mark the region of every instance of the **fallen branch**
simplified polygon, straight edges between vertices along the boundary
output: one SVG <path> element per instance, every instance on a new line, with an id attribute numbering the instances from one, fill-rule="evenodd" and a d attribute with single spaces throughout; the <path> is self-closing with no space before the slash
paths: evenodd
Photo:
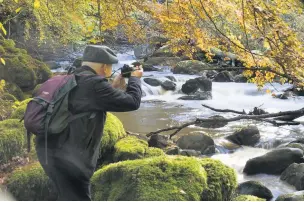
<path id="1" fill-rule="evenodd" d="M 152 132 L 146 135 L 148 137 L 152 136 L 153 134 L 157 134 L 163 132 L 174 130 L 175 130 L 171 135 L 170 133 L 170 138 L 171 138 L 183 129 L 191 125 L 199 124 L 205 122 L 231 122 L 241 120 L 255 120 L 270 123 L 276 126 L 289 125 L 298 125 L 301 123 L 292 121 L 284 122 L 278 122 L 274 120 L 270 120 L 266 118 L 272 118 L 285 116 L 287 115 L 292 116 L 299 117 L 304 115 L 304 108 L 298 110 L 281 112 L 268 114 L 258 115 L 242 115 L 231 118 L 206 118 L 204 119 L 198 118 L 194 121 L 186 123 L 180 126 L 176 126 L 164 129 L 159 130 L 154 132 Z"/>
<path id="2" fill-rule="evenodd" d="M 246 114 L 245 111 L 241 112 L 242 111 L 238 111 L 227 109 L 216 109 L 207 105 L 203 104 L 201 105 L 204 106 L 204 107 L 212 110 L 218 112 L 230 112 L 238 114 Z"/>

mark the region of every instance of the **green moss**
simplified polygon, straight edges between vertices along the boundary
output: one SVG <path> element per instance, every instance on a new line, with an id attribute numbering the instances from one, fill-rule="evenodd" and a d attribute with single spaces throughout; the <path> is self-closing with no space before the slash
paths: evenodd
<path id="1" fill-rule="evenodd" d="M 164 153 L 161 149 L 155 148 L 149 148 L 148 146 L 148 142 L 146 141 L 133 136 L 129 136 L 120 140 L 115 144 L 114 149 L 114 162 L 122 161 L 127 160 L 131 160 L 145 158 L 155 156 L 159 156 L 164 155 Z"/>
<path id="2" fill-rule="evenodd" d="M 249 195 L 241 195 L 237 196 L 237 197 L 232 200 L 234 201 L 266 201 L 266 199 L 262 199 L 255 196 Z"/>
<path id="3" fill-rule="evenodd" d="M 146 149 L 146 153 L 145 156 L 146 158 L 150 157 L 163 156 L 165 155 L 164 151 L 162 149 L 149 147 L 147 151 Z"/>
<path id="4" fill-rule="evenodd" d="M 237 186 L 237 179 L 235 171 L 233 169 L 226 166 L 220 162 L 220 161 L 208 158 L 206 158 L 201 160 L 201 164 L 205 169 L 207 173 L 208 179 L 207 177 L 208 188 L 203 192 L 202 196 L 202 200 L 206 200 L 206 201 L 210 200 L 225 201 L 230 200 L 232 194 L 235 190 Z"/>
<path id="5" fill-rule="evenodd" d="M 117 141 L 122 138 L 126 135 L 123 125 L 119 119 L 114 115 L 110 113 L 107 113 L 107 116 L 104 128 L 102 139 L 101 138 L 100 156 L 103 156 L 107 151 L 112 150 L 112 149 Z"/>
<path id="6" fill-rule="evenodd" d="M 27 106 L 28 103 L 30 103 L 28 102 L 32 100 L 32 98 L 28 98 L 30 99 L 27 99 L 19 103 L 18 107 L 14 110 L 11 116 L 12 119 L 20 119 L 18 120 L 22 119 L 25 113 Z"/>
<path id="7" fill-rule="evenodd" d="M 36 85 L 37 83 L 41 83 L 45 81 L 51 77 L 51 73 L 45 64 L 40 61 L 36 60 L 26 53 L 26 51 L 22 49 L 16 48 L 14 43 L 12 40 L 0 39 L 0 47 L 2 46 L 3 50 L 1 50 L 5 52 L 5 57 L 6 65 L 0 64 L 0 72 L 2 79 L 6 80 L 7 82 L 14 83 L 18 86 L 24 91 L 32 90 Z M 15 95 L 18 99 L 20 98 Z"/>
<path id="8" fill-rule="evenodd" d="M 14 96 L 20 101 L 24 99 L 24 95 L 21 89 L 17 85 L 12 83 L 6 82 L 4 89 L 5 91 L 6 92 Z"/>
<path id="9" fill-rule="evenodd" d="M 57 195 L 50 181 L 44 172 L 44 171 L 39 163 L 34 163 L 34 164 L 23 167 L 16 170 L 10 175 L 7 181 L 6 185 L 10 193 L 14 196 L 16 200 L 29 201 L 52 201 L 57 199 Z"/>
<path id="10" fill-rule="evenodd" d="M 0 164 L 5 163 L 6 163 L 12 159 L 10 158 L 17 156 L 21 156 L 25 154 L 25 130 L 22 123 L 18 122 L 20 121 L 16 119 L 6 119 L 8 120 L 1 121 L 0 124 Z"/>
<path id="11" fill-rule="evenodd" d="M 170 201 L 175 200 L 184 201 L 201 200 L 201 194 L 206 187 L 206 173 L 199 160 L 187 157 L 171 157 L 161 156 L 163 157 L 158 157 L 129 161 L 125 161 L 113 164 L 111 164 L 96 172 L 92 178 L 92 193 L 93 200 L 127 200 L 136 201 L 140 200 L 145 201 L 155 201 L 159 200 L 164 201 Z"/>
<path id="12" fill-rule="evenodd" d="M 3 93 L 3 96 L 2 94 L 1 99 L 5 101 L 9 101 L 13 102 L 17 101 L 17 98 L 15 96 L 8 93 Z"/>

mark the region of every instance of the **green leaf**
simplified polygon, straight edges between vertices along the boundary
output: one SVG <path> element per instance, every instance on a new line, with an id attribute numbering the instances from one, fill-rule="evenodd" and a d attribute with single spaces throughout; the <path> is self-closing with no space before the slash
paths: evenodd
<path id="1" fill-rule="evenodd" d="M 21 7 L 20 7 L 14 11 L 17 13 L 19 13 L 21 9 Z"/>
<path id="2" fill-rule="evenodd" d="M 7 33 L 2 23 L 0 21 L 0 30 L 2 30 L 5 36 Z"/>
<path id="3" fill-rule="evenodd" d="M 6 64 L 4 59 L 2 58 L 0 58 L 1 63 L 4 65 Z"/>

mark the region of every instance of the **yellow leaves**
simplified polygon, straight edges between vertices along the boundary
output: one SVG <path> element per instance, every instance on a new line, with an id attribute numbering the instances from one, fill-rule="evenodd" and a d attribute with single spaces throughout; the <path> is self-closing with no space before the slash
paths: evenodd
<path id="1" fill-rule="evenodd" d="M 0 23 L 0 31 L 1 29 L 5 36 L 7 34 L 6 30 L 1 22 Z"/>
<path id="2" fill-rule="evenodd" d="M 22 8 L 20 7 L 16 9 L 15 12 L 18 13 L 20 12 Z"/>
<path id="3" fill-rule="evenodd" d="M 267 94 L 271 94 L 273 92 L 271 90 L 267 89 L 266 92 Z"/>
<path id="4" fill-rule="evenodd" d="M 0 58 L 0 62 L 4 65 L 6 65 L 6 63 L 4 59 L 2 58 Z"/>
<path id="5" fill-rule="evenodd" d="M 5 84 L 5 80 L 1 79 L 3 80 L 0 80 L 0 92 L 3 92 L 6 82 Z"/>
<path id="6" fill-rule="evenodd" d="M 40 7 L 40 0 L 34 0 L 34 8 L 36 9 Z"/>

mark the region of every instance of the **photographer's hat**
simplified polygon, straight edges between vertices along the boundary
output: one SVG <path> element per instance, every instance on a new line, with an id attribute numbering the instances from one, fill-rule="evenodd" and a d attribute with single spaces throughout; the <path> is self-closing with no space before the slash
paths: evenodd
<path id="1" fill-rule="evenodd" d="M 82 61 L 92 62 L 106 64 L 114 64 L 118 63 L 118 59 L 116 54 L 109 48 L 106 46 L 93 45 L 89 45 L 85 48 Z"/>

